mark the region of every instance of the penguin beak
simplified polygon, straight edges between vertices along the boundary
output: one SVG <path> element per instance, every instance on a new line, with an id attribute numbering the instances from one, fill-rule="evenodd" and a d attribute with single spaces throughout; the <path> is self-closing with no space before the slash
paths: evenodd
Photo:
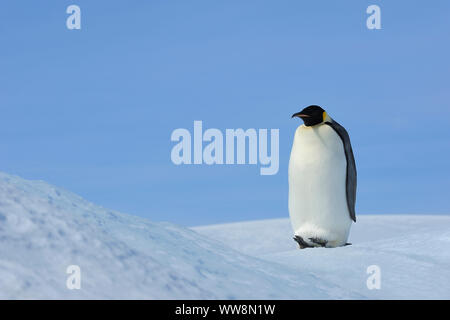
<path id="1" fill-rule="evenodd" d="M 294 114 L 293 114 L 291 118 L 297 117 L 302 118 L 307 118 L 311 116 L 304 114 L 300 113 L 302 112 L 298 112 Z"/>

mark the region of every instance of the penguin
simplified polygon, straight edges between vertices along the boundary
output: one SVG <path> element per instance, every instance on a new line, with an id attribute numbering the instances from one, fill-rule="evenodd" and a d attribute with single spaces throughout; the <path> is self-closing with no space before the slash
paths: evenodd
<path id="1" fill-rule="evenodd" d="M 311 105 L 292 115 L 292 118 L 302 118 L 303 124 L 296 129 L 290 156 L 288 173 L 289 191 L 289 198 L 288 203 L 290 219 L 294 233 L 294 239 L 298 244 L 300 249 L 315 247 L 325 247 L 329 248 L 349 245 L 347 241 L 352 221 L 356 222 L 355 206 L 356 198 L 357 174 L 355 161 L 349 136 L 345 128 L 331 118 L 324 109 L 317 105 Z"/>

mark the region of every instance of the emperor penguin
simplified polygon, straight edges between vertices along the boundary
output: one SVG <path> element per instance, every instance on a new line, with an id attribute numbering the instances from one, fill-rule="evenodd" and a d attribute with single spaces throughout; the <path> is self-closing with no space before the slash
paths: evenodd
<path id="1" fill-rule="evenodd" d="M 348 245 L 347 241 L 352 221 L 356 222 L 355 205 L 356 197 L 357 174 L 355 161 L 349 136 L 345 128 L 331 118 L 324 109 L 316 105 L 311 105 L 292 115 L 292 118 L 299 117 L 305 122 L 296 129 L 289 162 L 288 176 L 289 182 L 289 214 L 294 233 L 294 239 L 301 249 L 313 247 L 336 247 Z"/>

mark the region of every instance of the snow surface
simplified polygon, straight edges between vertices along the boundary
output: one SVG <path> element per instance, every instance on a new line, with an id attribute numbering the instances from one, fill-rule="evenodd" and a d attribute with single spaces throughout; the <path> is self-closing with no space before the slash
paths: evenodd
<path id="1" fill-rule="evenodd" d="M 450 299 L 450 216 L 360 216 L 351 233 L 352 246 L 332 249 L 322 248 L 299 250 L 294 243 L 288 219 L 257 221 L 198 227 L 189 229 L 168 223 L 155 223 L 139 217 L 123 214 L 93 204 L 72 193 L 40 181 L 29 181 L 0 172 L 0 299 L 256 299 L 368 299 L 377 298 Z M 68 265 L 78 265 L 81 269 L 81 290 L 69 290 L 66 286 Z M 381 268 L 381 290 L 369 290 L 366 285 L 368 266 L 374 264 Z"/>

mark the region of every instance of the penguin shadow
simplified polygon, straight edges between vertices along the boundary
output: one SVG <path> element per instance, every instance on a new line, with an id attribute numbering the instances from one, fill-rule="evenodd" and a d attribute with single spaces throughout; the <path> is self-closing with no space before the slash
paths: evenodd
<path id="1" fill-rule="evenodd" d="M 309 238 L 309 240 L 315 245 L 312 245 L 305 241 L 301 236 L 296 235 L 292 238 L 298 243 L 299 247 L 299 249 L 314 248 L 320 247 L 329 248 L 334 248 L 332 247 L 327 247 L 328 241 L 320 238 Z M 343 246 L 347 246 L 351 245 L 351 243 L 347 243 Z"/>

